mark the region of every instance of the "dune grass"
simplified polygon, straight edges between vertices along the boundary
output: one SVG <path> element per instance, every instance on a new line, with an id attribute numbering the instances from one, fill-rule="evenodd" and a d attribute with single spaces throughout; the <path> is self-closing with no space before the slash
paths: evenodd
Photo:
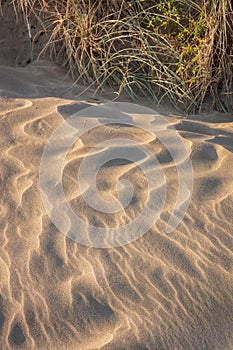
<path id="1" fill-rule="evenodd" d="M 100 1 L 86 0 L 11 0 L 16 12 L 22 11 L 31 37 L 30 23 L 32 17 L 38 21 L 48 37 L 47 43 L 42 50 L 41 55 L 49 50 L 52 59 L 67 68 L 74 81 L 85 83 L 89 86 L 95 87 L 96 91 L 100 91 L 107 85 L 113 87 L 119 95 L 124 90 L 136 101 L 143 95 L 153 99 L 155 103 L 159 103 L 164 97 L 168 97 L 176 107 L 182 108 L 188 113 L 195 112 L 200 108 L 207 97 L 211 97 L 214 108 L 227 112 L 233 108 L 232 96 L 233 58 L 233 23 L 232 4 L 230 0 L 190 0 L 182 1 L 170 0 L 166 1 L 160 0 L 104 0 Z M 31 36 L 32 51 L 35 38 Z"/>

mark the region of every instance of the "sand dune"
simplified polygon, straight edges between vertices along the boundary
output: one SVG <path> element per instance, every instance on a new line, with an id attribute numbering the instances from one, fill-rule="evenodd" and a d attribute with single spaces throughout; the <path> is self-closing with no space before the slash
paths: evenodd
<path id="1" fill-rule="evenodd" d="M 145 205 L 148 187 L 146 179 L 139 167 L 120 158 L 106 163 L 97 176 L 97 188 L 103 199 L 110 202 L 116 199 L 116 184 L 122 177 L 133 182 L 135 191 L 133 199 L 126 208 L 116 213 L 107 215 L 87 205 L 82 197 L 77 176 L 78 167 L 87 156 L 92 160 L 108 151 L 108 146 L 94 148 L 99 143 L 109 138 L 119 137 L 131 140 L 147 148 L 156 155 L 165 175 L 168 190 L 165 207 L 160 217 L 147 233 L 134 242 L 123 246 L 106 249 L 84 246 L 66 237 L 53 225 L 43 205 L 39 187 L 39 169 L 43 150 L 54 130 L 74 113 L 108 99 L 101 97 L 93 97 L 90 92 L 80 98 L 75 95 L 68 77 L 54 65 L 43 60 L 21 68 L 0 65 L 0 163 L 0 184 L 1 188 L 0 209 L 0 276 L 0 349 L 81 350 L 87 349 L 118 350 L 200 350 L 233 350 L 233 179 L 232 175 L 233 149 L 233 116 L 217 114 L 195 116 L 185 119 L 167 115 L 168 122 L 179 132 L 193 163 L 194 187 L 190 205 L 185 216 L 176 229 L 166 234 L 167 221 L 174 207 L 178 189 L 177 172 L 172 156 L 160 141 L 144 129 L 126 125 L 101 125 L 102 119 L 97 117 L 99 127 L 86 134 L 72 146 L 67 155 L 64 166 L 63 182 L 66 198 L 75 213 L 87 223 L 105 228 L 122 226 L 138 215 Z M 139 163 L 146 164 L 145 154 L 137 154 Z M 145 121 L 145 129 L 148 122 L 145 116 L 141 116 Z M 121 143 L 121 150 L 128 145 Z M 180 163 L 186 161 L 180 156 Z M 85 190 L 89 189 L 88 180 Z"/>

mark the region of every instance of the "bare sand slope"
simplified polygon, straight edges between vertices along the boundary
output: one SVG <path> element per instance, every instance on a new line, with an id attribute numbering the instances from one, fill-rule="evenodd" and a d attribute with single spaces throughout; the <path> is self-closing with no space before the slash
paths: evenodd
<path id="1" fill-rule="evenodd" d="M 205 115 L 189 119 L 168 117 L 183 139 L 193 162 L 194 188 L 191 203 L 184 219 L 172 233 L 168 234 L 165 230 L 167 219 L 174 205 L 177 192 L 177 176 L 174 163 L 165 147 L 144 130 L 125 126 L 101 126 L 101 118 L 98 119 L 100 127 L 83 137 L 82 142 L 73 146 L 66 158 L 64 174 L 64 187 L 67 199 L 75 212 L 86 222 L 95 223 L 103 227 L 123 225 L 126 220 L 135 216 L 143 208 L 147 194 L 146 181 L 140 169 L 127 162 L 113 162 L 102 168 L 98 180 L 100 194 L 110 201 L 115 195 L 115 186 L 120 177 L 132 178 L 137 190 L 134 199 L 124 211 L 110 217 L 89 208 L 83 203 L 78 189 L 77 170 L 86 153 L 100 140 L 113 136 L 128 138 L 146 146 L 157 155 L 166 175 L 168 194 L 164 210 L 159 220 L 143 237 L 128 245 L 109 249 L 99 249 L 83 246 L 65 237 L 51 222 L 42 203 L 39 188 L 39 168 L 43 149 L 53 131 L 63 120 L 76 111 L 87 106 L 91 100 L 90 94 L 80 102 L 67 91 L 70 82 L 51 64 L 39 61 L 24 68 L 0 66 L 0 186 L 1 190 L 0 211 L 0 349 L 51 350 L 91 349 L 114 350 L 228 350 L 233 349 L 233 177 L 233 122 L 231 117 L 219 114 Z"/>

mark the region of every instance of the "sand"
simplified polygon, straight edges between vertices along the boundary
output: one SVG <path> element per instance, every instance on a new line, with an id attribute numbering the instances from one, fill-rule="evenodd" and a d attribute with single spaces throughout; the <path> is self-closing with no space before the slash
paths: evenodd
<path id="1" fill-rule="evenodd" d="M 101 96 L 94 96 L 90 90 L 80 97 L 81 86 L 72 87 L 72 83 L 63 71 L 54 64 L 43 60 L 19 67 L 5 57 L 0 57 L 0 186 L 1 190 L 0 207 L 0 349 L 51 350 L 124 350 L 205 350 L 233 350 L 233 215 L 233 178 L 232 174 L 233 154 L 233 116 L 215 112 L 185 118 L 163 106 L 157 109 L 178 132 L 192 161 L 193 173 L 193 190 L 190 204 L 183 219 L 171 233 L 166 232 L 167 221 L 174 208 L 178 189 L 177 171 L 174 160 L 164 146 L 145 129 L 148 125 L 147 115 L 140 115 L 141 129 L 124 125 L 103 126 L 104 116 L 94 119 L 100 127 L 84 135 L 81 140 L 73 145 L 66 158 L 63 177 L 65 196 L 73 210 L 85 223 L 107 228 L 120 226 L 136 217 L 146 202 L 148 186 L 142 171 L 130 162 L 114 161 L 101 169 L 97 182 L 100 195 L 110 201 L 116 198 L 116 184 L 120 178 L 132 179 L 135 187 L 134 200 L 118 213 L 107 215 L 86 205 L 80 192 L 77 174 L 80 165 L 95 144 L 109 138 L 118 137 L 132 140 L 148 149 L 157 157 L 164 172 L 167 185 L 167 196 L 164 208 L 159 218 L 144 235 L 127 245 L 105 249 L 85 246 L 66 237 L 52 222 L 46 210 L 40 193 L 39 178 L 40 164 L 43 151 L 54 130 L 74 113 L 91 106 L 98 106 L 111 100 L 112 90 Z M 100 147 L 98 151 L 104 153 L 109 149 Z M 141 165 L 147 162 L 145 158 L 140 158 Z M 87 156 L 95 158 L 94 150 Z"/>

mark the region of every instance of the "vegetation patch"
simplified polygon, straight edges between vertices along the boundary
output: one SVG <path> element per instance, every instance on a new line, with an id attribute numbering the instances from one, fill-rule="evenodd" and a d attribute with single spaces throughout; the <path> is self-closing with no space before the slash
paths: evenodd
<path id="1" fill-rule="evenodd" d="M 30 26 L 32 18 L 36 19 L 49 38 L 40 55 L 49 51 L 52 59 L 66 67 L 74 80 L 95 87 L 96 91 L 101 91 L 103 87 L 107 85 L 113 87 L 119 94 L 124 90 L 135 100 L 139 100 L 142 95 L 152 98 L 155 103 L 159 103 L 164 97 L 168 97 L 175 106 L 184 110 L 188 113 L 195 112 L 200 109 L 206 98 L 211 98 L 214 108 L 226 112 L 232 110 L 233 106 L 232 90 L 233 64 L 233 15 L 232 2 L 228 0 L 188 0 L 184 1 L 170 0 L 104 0 L 100 1 L 86 0 L 14 0 L 10 2 L 14 7 L 16 12 L 23 12 L 28 29 L 33 59 L 33 49 L 38 33 L 32 36 Z"/>

